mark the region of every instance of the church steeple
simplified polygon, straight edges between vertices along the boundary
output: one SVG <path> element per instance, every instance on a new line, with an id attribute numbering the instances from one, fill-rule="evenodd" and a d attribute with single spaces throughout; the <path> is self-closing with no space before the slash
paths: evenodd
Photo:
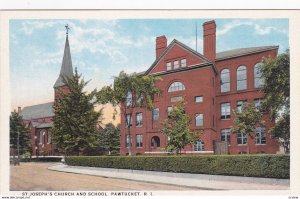
<path id="1" fill-rule="evenodd" d="M 72 78 L 73 74 L 72 60 L 71 57 L 69 42 L 68 37 L 68 30 L 70 29 L 68 25 L 66 25 L 66 40 L 65 45 L 63 58 L 60 72 L 59 76 L 54 85 L 54 89 L 55 88 L 61 87 L 66 85 L 64 84 L 63 80 L 63 76 L 64 77 Z"/>

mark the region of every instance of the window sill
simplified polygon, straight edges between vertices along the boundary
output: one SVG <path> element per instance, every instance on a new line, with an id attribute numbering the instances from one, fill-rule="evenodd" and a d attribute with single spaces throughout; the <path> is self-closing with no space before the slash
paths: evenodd
<path id="1" fill-rule="evenodd" d="M 222 119 L 223 118 L 219 119 L 222 121 L 226 121 L 230 120 L 230 118 Z"/>
<path id="2" fill-rule="evenodd" d="M 136 126 L 137 128 L 142 127 L 144 127 L 142 125 L 140 126 Z"/>
<path id="3" fill-rule="evenodd" d="M 264 146 L 268 144 L 254 144 L 256 145 L 260 145 Z"/>
<path id="4" fill-rule="evenodd" d="M 236 144 L 239 146 L 248 146 L 248 144 Z"/>

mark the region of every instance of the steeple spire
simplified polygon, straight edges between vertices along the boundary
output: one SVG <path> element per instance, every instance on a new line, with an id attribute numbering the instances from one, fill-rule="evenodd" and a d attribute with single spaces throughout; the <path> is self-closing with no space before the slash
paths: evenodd
<path id="1" fill-rule="evenodd" d="M 70 29 L 68 25 L 65 26 L 66 30 L 66 40 L 65 45 L 63 58 L 60 72 L 59 76 L 54 85 L 54 88 L 60 87 L 65 85 L 63 81 L 63 77 L 65 77 L 72 78 L 73 74 L 72 60 L 71 57 L 69 42 L 68 37 L 68 32 Z"/>

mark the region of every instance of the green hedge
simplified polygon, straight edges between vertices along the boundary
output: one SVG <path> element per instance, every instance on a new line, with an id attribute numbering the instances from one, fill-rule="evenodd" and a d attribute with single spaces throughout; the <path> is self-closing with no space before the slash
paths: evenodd
<path id="1" fill-rule="evenodd" d="M 100 156 L 74 156 L 66 157 L 65 160 L 66 164 L 73 166 L 77 166 L 100 167 L 107 168 L 126 169 L 155 171 L 174 172 L 208 174 L 243 176 L 278 178 L 289 178 L 290 159 L 290 155 L 208 155 L 202 156 L 122 156 L 116 157 Z"/>

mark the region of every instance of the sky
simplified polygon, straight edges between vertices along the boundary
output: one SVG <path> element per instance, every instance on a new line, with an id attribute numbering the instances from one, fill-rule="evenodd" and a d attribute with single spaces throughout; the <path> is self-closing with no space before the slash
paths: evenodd
<path id="1" fill-rule="evenodd" d="M 117 76 L 122 70 L 128 73 L 145 71 L 155 61 L 155 40 L 157 36 L 166 35 L 169 45 L 174 38 L 194 49 L 196 45 L 196 24 L 197 26 L 197 40 L 198 52 L 202 53 L 203 45 L 203 33 L 202 24 L 210 19 L 127 19 L 105 20 L 28 20 L 21 20 L 10 20 L 9 51 L 10 49 L 10 74 L 11 110 L 15 109 L 19 106 L 23 107 L 53 101 L 54 97 L 53 85 L 58 77 L 62 61 L 66 33 L 64 25 L 69 24 L 69 38 L 73 67 L 78 69 L 86 81 L 90 80 L 86 90 L 99 89 L 103 86 L 112 84 L 113 76 Z M 289 48 L 289 19 L 215 19 L 217 26 L 217 52 L 238 48 L 271 45 L 279 45 L 279 54 Z"/>

